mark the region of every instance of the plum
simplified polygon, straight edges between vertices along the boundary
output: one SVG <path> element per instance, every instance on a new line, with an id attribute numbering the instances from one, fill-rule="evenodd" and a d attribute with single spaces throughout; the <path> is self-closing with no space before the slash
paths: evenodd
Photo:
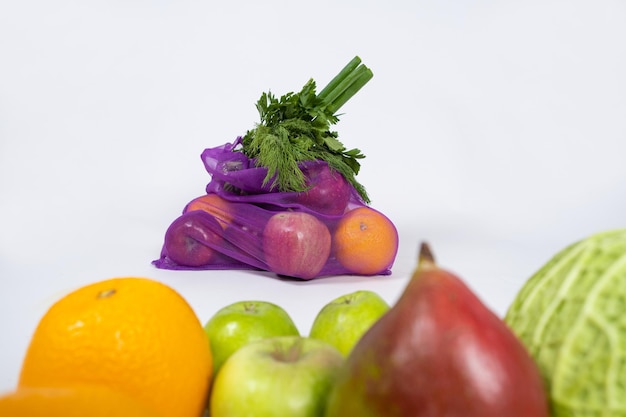
<path id="1" fill-rule="evenodd" d="M 221 227 L 215 218 L 206 212 L 200 211 L 191 211 L 183 214 L 175 220 L 172 223 L 166 231 L 164 244 L 167 256 L 174 262 L 182 266 L 197 267 L 209 264 L 214 260 L 218 253 L 209 244 L 218 244 L 222 237 L 214 231 L 221 230 Z"/>
<path id="2" fill-rule="evenodd" d="M 332 215 L 339 215 L 343 214 L 350 199 L 352 188 L 343 175 L 329 167 L 326 163 L 316 163 L 303 168 L 303 172 L 306 178 L 307 191 L 299 193 L 296 198 L 297 202 L 323 214 Z"/>

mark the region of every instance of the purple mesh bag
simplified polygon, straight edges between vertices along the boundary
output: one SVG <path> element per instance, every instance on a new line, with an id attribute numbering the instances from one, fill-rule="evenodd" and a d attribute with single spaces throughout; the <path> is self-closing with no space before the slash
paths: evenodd
<path id="1" fill-rule="evenodd" d="M 166 232 L 160 258 L 152 262 L 157 268 L 177 270 L 245 269 L 269 271 L 277 274 L 306 280 L 331 275 L 360 274 L 341 264 L 334 254 L 333 236 L 337 226 L 346 213 L 360 207 L 367 207 L 355 189 L 343 176 L 332 170 L 322 161 L 308 161 L 300 166 L 307 180 L 308 191 L 302 192 L 281 192 L 272 187 L 272 181 L 264 184 L 267 168 L 259 167 L 240 150 L 241 136 L 233 142 L 204 150 L 201 157 L 205 167 L 211 177 L 204 194 L 188 203 L 180 216 L 171 223 Z M 396 251 L 389 263 L 370 275 L 390 275 Z"/>

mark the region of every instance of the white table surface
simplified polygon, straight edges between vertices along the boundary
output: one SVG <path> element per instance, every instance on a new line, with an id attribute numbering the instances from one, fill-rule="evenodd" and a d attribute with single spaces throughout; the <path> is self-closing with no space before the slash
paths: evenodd
<path id="1" fill-rule="evenodd" d="M 429 241 L 441 265 L 460 274 L 492 310 L 502 315 L 524 281 L 554 254 L 568 244 L 599 231 L 626 226 L 626 24 L 626 3 L 613 1 L 463 2 L 407 1 L 200 1 L 29 1 L 0 2 L 0 392 L 14 388 L 31 333 L 47 308 L 63 294 L 87 283 L 116 276 L 147 276 L 169 284 L 187 298 L 203 323 L 224 304 L 245 299 L 265 299 L 283 305 L 305 335 L 317 311 L 333 297 L 359 289 L 374 289 L 393 304 L 412 273 L 419 241 Z M 367 155 L 358 179 L 367 186 L 374 207 L 388 215 L 400 230 L 400 250 L 391 277 L 330 277 L 307 282 L 282 280 L 259 272 L 178 272 L 158 270 L 149 263 L 158 256 L 166 228 L 190 199 L 202 193 L 209 179 L 199 157 L 203 149 L 229 142 L 259 120 L 254 104 L 264 90 L 280 94 L 298 90 L 311 76 L 323 85 L 352 57 L 358 54 L 376 75 L 345 108 L 337 130 L 346 147 L 358 147 Z"/>

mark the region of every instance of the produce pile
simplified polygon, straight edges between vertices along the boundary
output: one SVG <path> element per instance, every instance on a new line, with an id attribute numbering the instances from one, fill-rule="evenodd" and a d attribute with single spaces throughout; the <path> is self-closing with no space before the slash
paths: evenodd
<path id="1" fill-rule="evenodd" d="M 301 333 L 285 309 L 265 300 L 243 300 L 216 309 L 203 326 L 184 299 L 171 288 L 147 278 L 114 278 L 82 287 L 57 301 L 42 318 L 27 349 L 17 389 L 0 396 L 0 414 L 56 417 L 89 416 L 218 417 L 267 416 L 314 417 L 356 416 L 575 417 L 620 417 L 626 415 L 626 375 L 623 371 L 626 341 L 624 302 L 626 295 L 626 229 L 597 234 L 563 249 L 524 284 L 503 320 L 490 311 L 460 277 L 438 266 L 427 243 L 421 246 L 417 268 L 398 300 L 392 306 L 373 291 L 356 291 L 331 300 L 318 311 L 308 334 Z"/>
<path id="2" fill-rule="evenodd" d="M 271 92 L 263 93 L 256 105 L 261 119 L 257 126 L 232 142 L 204 150 L 201 155 L 204 166 L 211 177 L 204 194 L 186 204 L 181 215 L 173 221 L 166 231 L 161 256 L 153 262 L 159 269 L 258 269 L 296 278 L 310 279 L 322 276 L 347 274 L 364 275 L 389 275 L 398 250 L 398 235 L 394 224 L 382 213 L 372 208 L 365 187 L 356 180 L 363 154 L 359 149 L 348 149 L 339 141 L 337 133 L 330 128 L 339 121 L 337 111 L 373 77 L 371 70 L 356 56 L 317 94 L 314 79 L 309 80 L 298 93 L 291 92 L 277 98 Z"/>
<path id="3" fill-rule="evenodd" d="M 113 278 L 81 287 L 58 300 L 40 320 L 25 354 L 16 390 L 0 394 L 0 416 L 44 417 L 112 416 L 157 417 L 338 417 L 342 416 L 401 417 L 625 417 L 626 409 L 626 229 L 598 233 L 564 248 L 524 283 L 503 319 L 494 314 L 459 276 L 438 266 L 428 244 L 422 242 L 416 268 L 399 298 L 392 306 L 373 291 L 357 290 L 321 305 L 308 333 L 302 333 L 284 308 L 265 300 L 243 300 L 224 306 L 210 306 L 212 315 L 203 325 L 187 301 L 171 287 L 150 278 Z M 386 216 L 371 207 L 365 188 L 356 179 L 363 154 L 357 149 L 346 150 L 330 127 L 338 121 L 337 112 L 373 75 L 357 56 L 318 94 L 313 79 L 298 93 L 289 93 L 279 98 L 265 92 L 257 104 L 262 122 L 235 141 L 203 151 L 202 160 L 211 177 L 204 194 L 188 203 L 166 232 L 161 257 L 153 263 L 165 269 L 259 269 L 301 279 L 341 274 L 375 275 L 389 274 L 399 246 L 396 228 Z"/>

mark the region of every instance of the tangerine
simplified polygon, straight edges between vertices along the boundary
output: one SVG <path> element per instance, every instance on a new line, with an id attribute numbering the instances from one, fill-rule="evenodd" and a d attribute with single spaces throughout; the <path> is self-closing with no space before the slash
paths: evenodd
<path id="1" fill-rule="evenodd" d="M 391 266 L 395 258 L 398 247 L 398 233 L 394 225 L 385 215 L 367 206 L 363 206 L 351 210 L 345 214 L 339 222 L 333 236 L 334 252 L 335 257 L 340 264 L 353 273 L 364 275 L 373 275 L 381 273 Z"/>
<path id="2" fill-rule="evenodd" d="M 148 408 L 142 404 L 119 392 L 103 386 L 75 386 L 71 387 L 24 387 L 0 396 L 0 415 L 10 417 L 14 416 L 43 417 L 109 417 L 113 416 L 120 417 L 162 417 L 157 412 Z"/>
<path id="3" fill-rule="evenodd" d="M 193 199 L 186 207 L 184 211 L 187 212 L 197 210 L 202 210 L 214 216 L 223 229 L 227 227 L 233 221 L 234 217 L 232 204 L 218 195 L 211 193 Z"/>
<path id="4" fill-rule="evenodd" d="M 43 316 L 36 329 L 28 347 L 19 378 L 18 387 L 60 387 L 70 385 L 92 384 L 112 387 L 167 417 L 200 416 L 205 408 L 212 375 L 212 358 L 208 339 L 198 318 L 186 300 L 169 286 L 147 278 L 124 277 L 109 279 L 84 286 L 59 299 Z"/>

